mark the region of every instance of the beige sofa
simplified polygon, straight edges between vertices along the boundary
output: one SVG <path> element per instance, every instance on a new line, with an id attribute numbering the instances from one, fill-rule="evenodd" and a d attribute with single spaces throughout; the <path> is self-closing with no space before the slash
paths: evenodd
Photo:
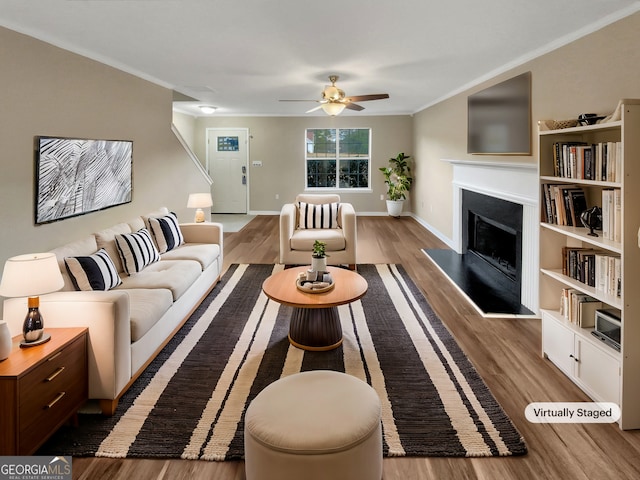
<path id="1" fill-rule="evenodd" d="M 45 328 L 83 326 L 89 327 L 89 399 L 99 399 L 103 414 L 113 414 L 119 398 L 188 318 L 220 278 L 223 262 L 223 236 L 222 225 L 217 223 L 180 224 L 179 230 L 183 235 L 185 243 L 160 255 L 160 259 L 130 276 L 124 272 L 115 238 L 119 234 L 129 234 L 144 228 L 150 231 L 148 219 L 160 217 L 170 213 L 165 208 L 111 227 L 53 250 L 56 254 L 65 283 L 61 291 L 39 297 Z M 92 255 L 102 248 L 107 252 L 117 270 L 122 283 L 107 291 L 77 291 L 65 265 L 64 258 Z M 3 318 L 7 320 L 12 335 L 18 335 L 27 310 L 26 298 L 4 300 Z"/>

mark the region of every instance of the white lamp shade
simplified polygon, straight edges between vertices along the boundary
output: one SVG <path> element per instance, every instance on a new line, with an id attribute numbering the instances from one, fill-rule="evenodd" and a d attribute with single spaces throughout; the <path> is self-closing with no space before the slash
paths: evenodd
<path id="1" fill-rule="evenodd" d="M 346 105 L 342 103 L 334 103 L 331 102 L 323 104 L 322 103 L 321 108 L 329 115 L 334 116 L 338 115 L 345 109 Z"/>
<path id="2" fill-rule="evenodd" d="M 211 193 L 194 193 L 189 195 L 188 201 L 187 208 L 204 208 L 211 207 L 213 204 Z"/>
<path id="3" fill-rule="evenodd" d="M 58 264 L 57 259 L 54 253 L 36 253 L 17 256 L 8 259 L 5 263 L 2 278 L 0 282 L 0 295 L 6 297 L 33 297 L 53 292 L 62 289 L 64 282 Z"/>

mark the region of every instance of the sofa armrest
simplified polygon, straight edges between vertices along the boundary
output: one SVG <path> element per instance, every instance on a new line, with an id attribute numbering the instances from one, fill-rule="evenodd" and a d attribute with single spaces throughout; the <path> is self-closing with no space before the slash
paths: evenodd
<path id="1" fill-rule="evenodd" d="M 297 209 L 296 205 L 292 203 L 284 204 L 281 210 L 279 220 L 279 236 L 281 257 L 282 259 L 282 252 L 291 250 L 290 240 L 296 228 Z"/>
<path id="2" fill-rule="evenodd" d="M 123 291 L 112 290 L 107 292 L 87 291 L 59 292 L 40 296 L 40 308 L 44 321 L 45 331 L 49 328 L 78 327 L 88 327 L 89 346 L 88 350 L 89 364 L 89 398 L 98 399 L 116 399 L 131 378 L 131 337 L 129 295 Z M 13 298 L 4 300 L 3 311 L 3 318 L 8 321 L 12 335 L 21 334 L 21 326 L 28 310 L 26 298 Z"/>
<path id="3" fill-rule="evenodd" d="M 354 251 L 357 243 L 357 222 L 355 209 L 351 203 L 341 203 L 341 216 L 340 220 L 346 242 L 346 250 Z"/>
<path id="4" fill-rule="evenodd" d="M 217 244 L 219 245 L 222 252 L 223 244 L 223 226 L 221 223 L 213 222 L 205 222 L 203 223 L 188 223 L 180 224 L 180 229 L 184 237 L 186 243 Z"/>

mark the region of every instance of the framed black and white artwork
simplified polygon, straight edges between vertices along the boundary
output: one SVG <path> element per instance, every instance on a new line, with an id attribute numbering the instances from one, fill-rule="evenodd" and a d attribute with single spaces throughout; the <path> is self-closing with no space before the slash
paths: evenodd
<path id="1" fill-rule="evenodd" d="M 48 223 L 132 202 L 132 152 L 133 142 L 124 140 L 95 140 L 39 136 L 35 138 L 36 162 L 36 173 L 35 224 Z"/>

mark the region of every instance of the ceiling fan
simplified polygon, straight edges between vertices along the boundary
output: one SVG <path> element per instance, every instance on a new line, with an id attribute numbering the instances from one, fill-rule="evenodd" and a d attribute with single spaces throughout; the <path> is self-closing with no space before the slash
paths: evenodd
<path id="1" fill-rule="evenodd" d="M 389 98 L 389 94 L 375 94 L 352 96 L 347 97 L 344 91 L 336 86 L 336 82 L 340 78 L 336 75 L 332 75 L 328 77 L 332 84 L 325 87 L 322 92 L 322 100 L 279 100 L 284 101 L 296 102 L 300 101 L 305 102 L 318 102 L 320 105 L 309 110 L 305 113 L 310 113 L 322 109 L 329 115 L 334 116 L 340 114 L 345 108 L 356 111 L 360 111 L 365 108 L 353 102 L 358 102 L 385 99 Z"/>

